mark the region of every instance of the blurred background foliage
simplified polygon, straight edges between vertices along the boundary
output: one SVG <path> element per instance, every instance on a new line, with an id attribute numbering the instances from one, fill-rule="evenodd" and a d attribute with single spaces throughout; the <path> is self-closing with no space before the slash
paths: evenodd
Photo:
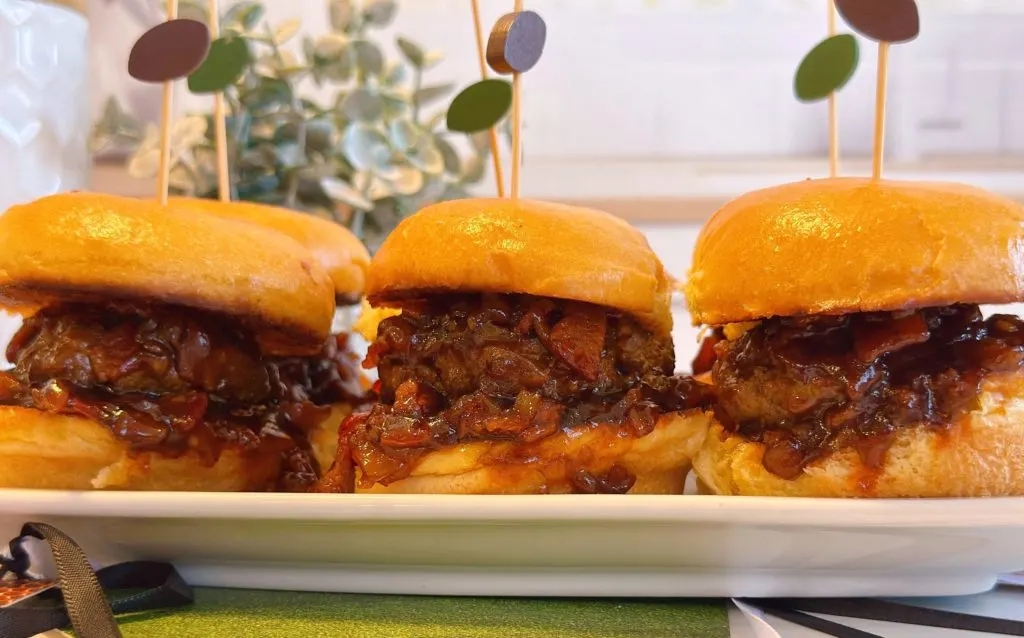
<path id="1" fill-rule="evenodd" d="M 353 230 L 373 251 L 401 219 L 428 204 L 468 196 L 468 188 L 484 179 L 490 153 L 488 133 L 466 135 L 445 130 L 447 106 L 456 86 L 429 83 L 427 75 L 442 56 L 413 41 L 398 36 L 395 59 L 389 59 L 380 43 L 380 30 L 392 23 L 400 4 L 395 0 L 331 0 L 325 4 L 330 31 L 319 37 L 300 36 L 303 27 L 297 19 L 271 25 L 264 20 L 264 4 L 249 0 L 233 4 L 221 18 L 222 35 L 244 38 L 251 56 L 238 80 L 225 91 L 229 153 L 234 198 L 283 206 L 333 219 Z M 193 113 L 178 118 L 172 125 L 170 187 L 175 194 L 215 198 L 217 185 L 212 113 Z M 94 153 L 117 147 L 129 153 L 129 172 L 134 178 L 154 178 L 159 166 L 159 132 L 155 124 L 137 121 L 112 98 L 94 128 L 91 141 Z M 181 0 L 178 16 L 207 21 L 205 1 Z M 507 119 L 499 125 L 507 139 Z M 313 92 L 330 98 L 313 99 Z"/>

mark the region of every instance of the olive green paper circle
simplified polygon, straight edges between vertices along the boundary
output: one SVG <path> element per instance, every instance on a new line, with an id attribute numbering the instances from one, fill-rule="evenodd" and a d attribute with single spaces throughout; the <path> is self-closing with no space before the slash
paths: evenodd
<path id="1" fill-rule="evenodd" d="M 244 38 L 236 36 L 228 36 L 216 39 L 212 42 L 209 53 L 201 66 L 188 76 L 188 87 L 191 92 L 199 94 L 219 92 L 236 82 L 244 72 L 251 60 L 248 44 Z"/>
<path id="2" fill-rule="evenodd" d="M 828 38 L 816 45 L 804 58 L 799 66 L 794 79 L 794 92 L 799 100 L 809 102 L 821 100 L 845 86 L 853 76 L 859 61 L 859 48 L 856 38 L 850 34 L 839 34 Z"/>
<path id="3" fill-rule="evenodd" d="M 447 115 L 447 128 L 452 132 L 472 133 L 487 130 L 495 126 L 510 109 L 512 101 L 512 86 L 508 81 L 497 79 L 487 79 L 470 85 L 456 96 L 449 108 Z"/>

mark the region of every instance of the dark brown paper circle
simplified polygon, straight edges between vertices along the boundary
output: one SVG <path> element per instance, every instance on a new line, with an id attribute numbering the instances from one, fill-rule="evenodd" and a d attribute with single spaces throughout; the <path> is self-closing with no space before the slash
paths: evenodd
<path id="1" fill-rule="evenodd" d="M 504 75 L 527 72 L 538 63 L 542 55 L 546 40 L 546 24 L 539 14 L 531 10 L 506 15 L 499 19 L 492 30 L 487 45 L 486 57 L 488 64 L 496 73 Z"/>
<path id="2" fill-rule="evenodd" d="M 835 0 L 836 9 L 840 15 L 854 30 L 867 37 L 880 42 L 900 43 L 912 40 L 918 36 L 920 28 L 920 20 L 918 8 L 915 0 Z"/>
<path id="3" fill-rule="evenodd" d="M 198 21 L 187 19 L 174 19 L 158 25 L 148 30 L 136 41 L 129 55 L 128 72 L 134 78 L 142 82 L 159 83 L 175 80 L 189 75 L 200 66 L 208 53 L 210 46 L 210 34 L 206 25 Z"/>

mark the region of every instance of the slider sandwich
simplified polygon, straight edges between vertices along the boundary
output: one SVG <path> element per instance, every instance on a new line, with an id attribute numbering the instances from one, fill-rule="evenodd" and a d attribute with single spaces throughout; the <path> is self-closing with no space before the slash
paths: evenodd
<path id="1" fill-rule="evenodd" d="M 697 242 L 686 294 L 695 323 L 714 327 L 695 363 L 694 373 L 710 371 L 717 395 L 714 423 L 693 464 L 702 485 L 718 494 L 829 497 L 959 497 L 1024 495 L 1024 321 L 1006 313 L 985 317 L 979 305 L 1024 301 L 1024 209 L 1018 203 L 969 186 L 844 178 L 803 181 L 749 193 L 727 204 L 708 221 Z"/>
<path id="2" fill-rule="evenodd" d="M 596 211 L 528 200 L 469 199 L 438 204 L 407 218 L 392 232 L 373 259 L 368 272 L 367 298 L 380 317 L 364 366 L 378 369 L 377 402 L 371 409 L 351 416 L 342 427 L 337 460 L 315 491 L 418 493 L 681 493 L 692 455 L 701 443 L 709 418 L 700 408 L 710 400 L 708 387 L 674 375 L 674 353 L 671 338 L 670 281 L 642 234 L 620 220 Z"/>
<path id="3" fill-rule="evenodd" d="M 293 239 L 305 248 L 326 271 L 334 286 L 336 307 L 354 306 L 360 303 L 365 286 L 366 271 L 369 265 L 370 257 L 365 245 L 351 232 L 337 223 L 305 213 L 300 213 L 289 209 L 246 201 L 223 201 L 206 198 L 170 197 L 169 206 L 198 211 L 221 217 L 252 223 L 274 230 Z M 331 465 L 336 454 L 339 424 L 355 404 L 367 399 L 366 388 L 360 388 L 359 401 L 346 401 L 334 405 L 338 412 L 310 434 L 310 442 L 320 468 L 326 469 Z M 329 369 L 339 366 L 339 357 L 346 359 L 341 370 L 328 372 L 332 378 L 349 379 L 351 362 L 359 362 L 350 345 L 350 334 L 346 331 L 337 331 L 328 338 L 331 353 L 322 364 Z M 368 383 L 361 371 L 358 377 L 363 386 Z"/>
<path id="4" fill-rule="evenodd" d="M 338 291 L 327 268 L 303 245 L 263 224 L 197 211 L 181 204 L 163 208 L 155 202 L 78 192 L 51 196 L 9 209 L 0 219 L 0 304 L 23 314 L 23 323 L 6 350 L 11 368 L 0 375 L 0 486 L 29 488 L 223 491 L 304 490 L 321 475 L 315 442 L 327 431 L 332 437 L 342 419 L 364 396 L 354 355 L 330 334 Z"/>

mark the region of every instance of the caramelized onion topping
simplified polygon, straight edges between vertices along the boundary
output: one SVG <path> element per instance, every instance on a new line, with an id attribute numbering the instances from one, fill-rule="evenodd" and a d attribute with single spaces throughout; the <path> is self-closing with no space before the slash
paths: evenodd
<path id="1" fill-rule="evenodd" d="M 841 447 L 856 449 L 868 467 L 881 467 L 893 432 L 910 425 L 921 424 L 944 429 L 958 417 L 976 407 L 982 381 L 990 373 L 1019 371 L 1024 360 L 1024 322 L 1015 316 L 997 315 L 985 320 L 977 305 L 957 305 L 910 312 L 886 313 L 860 313 L 841 316 L 768 319 L 735 341 L 717 341 L 713 376 L 718 396 L 715 414 L 727 429 L 765 444 L 764 467 L 782 478 L 795 478 L 809 462 Z"/>
<path id="2" fill-rule="evenodd" d="M 711 389 L 689 378 L 673 377 L 674 353 L 670 337 L 656 337 L 629 317 L 599 306 L 524 295 L 441 296 L 410 307 L 381 323 L 364 365 L 378 368 L 380 402 L 368 413 L 355 416 L 349 421 L 351 454 L 361 473 L 361 485 L 388 484 L 408 476 L 414 462 L 428 451 L 466 441 L 483 440 L 516 441 L 527 451 L 530 444 L 574 427 L 597 423 L 619 425 L 622 437 L 641 437 L 652 431 L 661 413 L 709 405 Z M 604 478 L 581 474 L 575 484 L 580 491 L 627 491 L 634 480 L 619 470 Z"/>
<path id="3" fill-rule="evenodd" d="M 280 449 L 284 467 L 278 489 L 301 490 L 316 480 L 319 470 L 309 448 L 306 434 L 329 414 L 331 404 L 342 402 L 358 404 L 366 398 L 359 382 L 358 359 L 349 349 L 346 335 L 332 336 L 315 357 L 272 358 L 262 356 L 251 334 L 231 319 L 179 307 L 113 304 L 105 306 L 71 305 L 46 310 L 25 320 L 8 347 L 7 356 L 15 368 L 0 374 L 0 404 L 24 406 L 55 413 L 85 416 L 106 425 L 117 437 L 131 443 L 134 451 L 154 451 L 172 457 L 193 449 L 212 465 L 226 446 L 246 451 Z"/>

